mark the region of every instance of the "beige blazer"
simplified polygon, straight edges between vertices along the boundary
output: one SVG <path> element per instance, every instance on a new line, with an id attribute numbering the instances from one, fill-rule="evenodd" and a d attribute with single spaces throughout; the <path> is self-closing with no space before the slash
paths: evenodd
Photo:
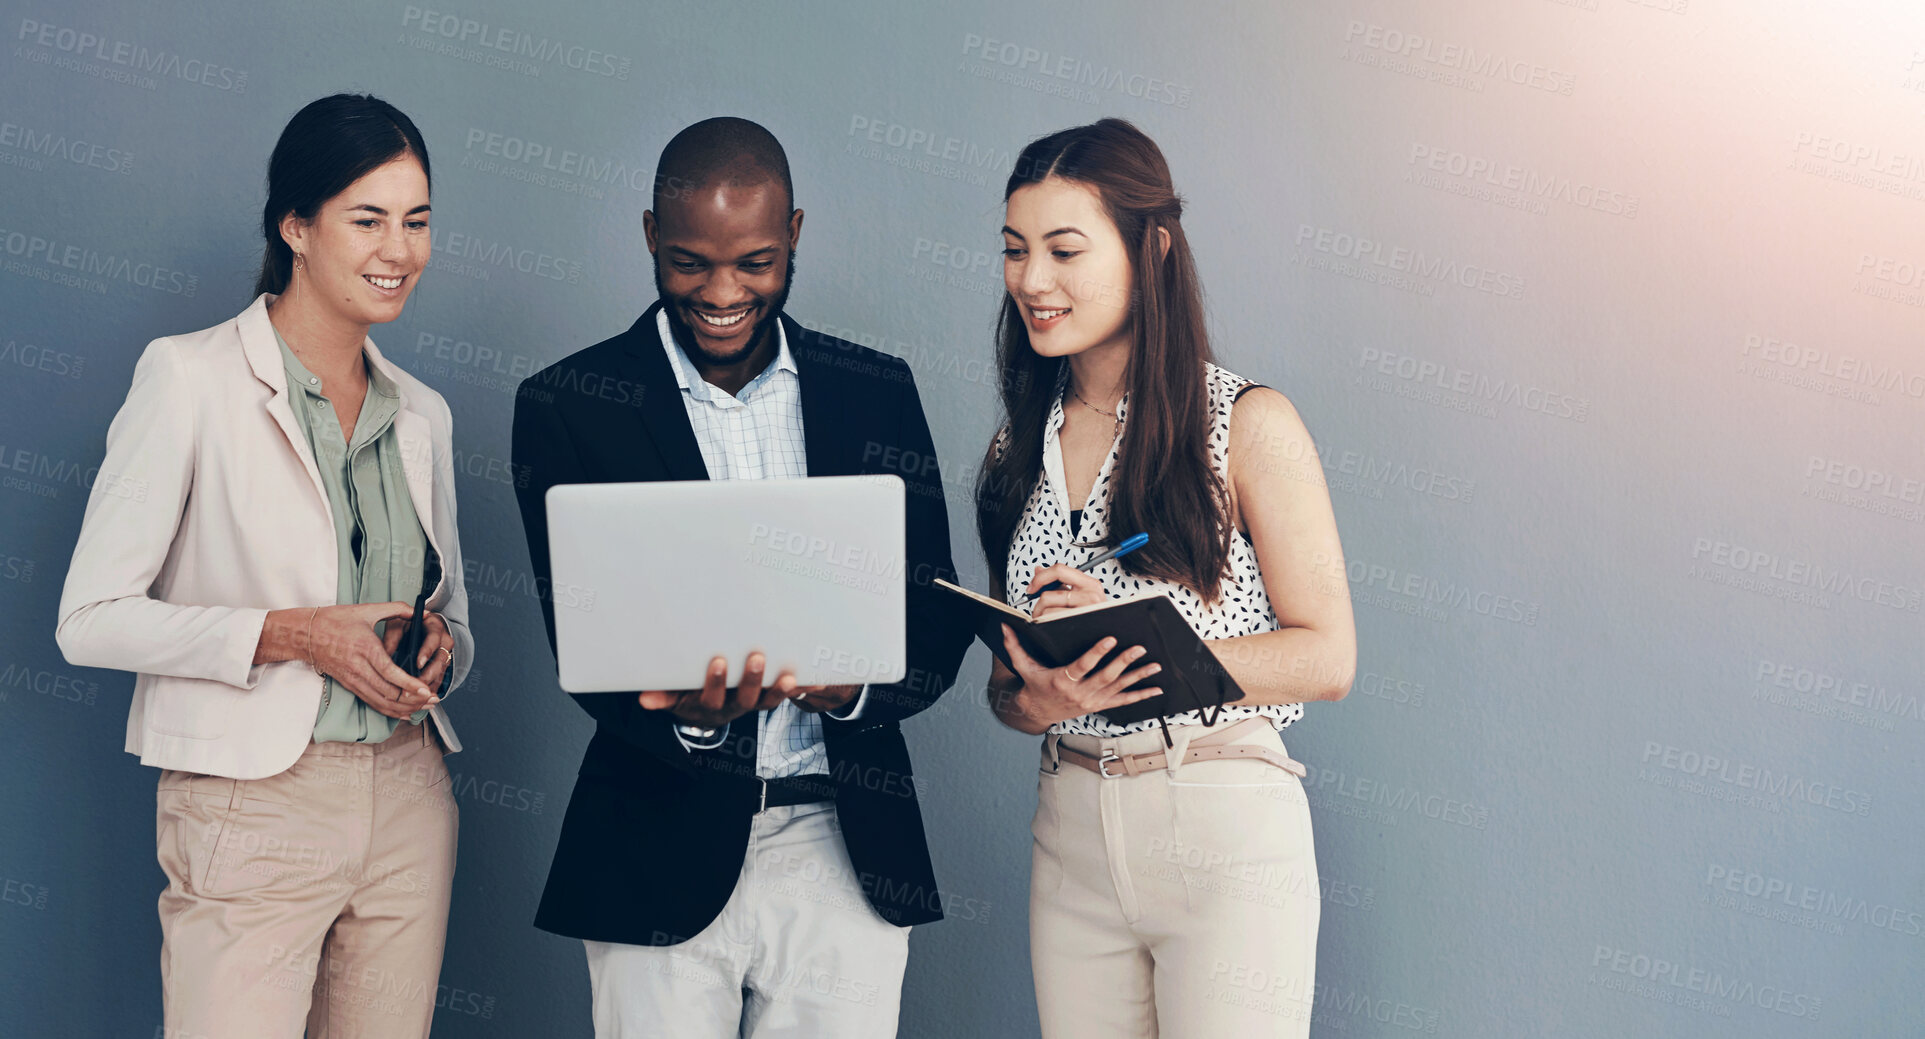
<path id="1" fill-rule="evenodd" d="M 334 604 L 337 586 L 335 533 L 321 478 L 289 404 L 283 362 L 266 309 L 273 296 L 264 294 L 237 317 L 204 331 L 152 341 L 135 366 L 131 390 L 108 430 L 105 456 L 93 486 L 59 606 L 57 642 L 70 664 L 137 671 L 124 748 L 147 765 L 241 779 L 273 776 L 293 765 L 310 741 L 324 681 L 304 662 L 251 663 L 268 610 Z M 461 684 L 474 658 L 456 524 L 450 412 L 441 395 L 383 358 L 370 339 L 366 356 L 401 388 L 400 410 L 394 420 L 407 486 L 430 542 L 443 560 L 443 578 L 427 605 L 443 615 L 455 640 L 453 686 Z M 460 749 L 444 709 L 430 711 L 449 750 Z"/>

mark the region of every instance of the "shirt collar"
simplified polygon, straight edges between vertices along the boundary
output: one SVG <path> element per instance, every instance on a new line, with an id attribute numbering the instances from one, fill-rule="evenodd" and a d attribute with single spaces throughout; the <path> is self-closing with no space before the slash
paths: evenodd
<path id="1" fill-rule="evenodd" d="M 319 379 L 300 361 L 276 328 L 274 334 L 281 353 L 290 388 L 297 387 L 316 397 L 324 396 Z M 369 377 L 370 389 L 384 397 L 399 399 L 400 394 L 398 385 L 380 370 L 379 366 L 369 363 L 364 351 L 363 366 Z"/>
<path id="2" fill-rule="evenodd" d="M 740 395 L 733 396 L 703 380 L 674 337 L 667 309 L 665 305 L 657 314 L 658 333 L 667 355 L 679 390 L 699 400 L 721 404 L 731 401 L 743 402 L 776 372 L 784 371 L 800 376 L 787 340 L 785 328 L 779 318 L 775 323 L 778 336 L 778 354 L 774 361 L 746 385 Z"/>

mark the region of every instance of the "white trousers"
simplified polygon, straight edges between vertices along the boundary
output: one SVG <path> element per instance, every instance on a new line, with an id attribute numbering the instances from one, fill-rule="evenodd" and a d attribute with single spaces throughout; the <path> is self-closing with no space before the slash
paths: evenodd
<path id="1" fill-rule="evenodd" d="M 1296 776 L 1253 758 L 1199 761 L 1171 770 L 1107 779 L 1066 761 L 1053 772 L 1046 753 L 1033 832 L 1030 922 L 1032 968 L 1044 1039 L 1188 1039 L 1195 1037 L 1306 1037 L 1314 998 L 1314 968 L 1320 904 L 1308 806 Z M 1160 730 L 1112 738 L 1064 736 L 1061 745 L 1092 755 L 1145 753 L 1164 749 Z M 1180 760 L 1190 740 L 1210 731 L 1199 726 L 1173 726 L 1172 760 Z M 1232 741 L 1281 747 L 1277 732 L 1258 725 Z"/>
<path id="2" fill-rule="evenodd" d="M 720 1039 L 738 1037 L 761 1039 L 890 1039 L 895 1036 L 910 929 L 885 922 L 869 905 L 848 856 L 833 804 L 771 808 L 754 817 L 748 848 L 737 885 L 719 917 L 690 941 L 670 946 L 643 946 L 585 941 L 593 994 L 593 1017 L 596 1039 Z"/>

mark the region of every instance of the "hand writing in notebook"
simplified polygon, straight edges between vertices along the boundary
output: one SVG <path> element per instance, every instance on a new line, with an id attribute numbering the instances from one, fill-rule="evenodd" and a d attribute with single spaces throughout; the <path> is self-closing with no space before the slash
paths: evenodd
<path id="1" fill-rule="evenodd" d="M 1074 567 L 1060 564 L 1037 568 L 1025 590 L 1024 595 L 1033 594 L 1040 588 L 1059 583 L 1065 588 L 1045 592 L 1039 597 L 1031 613 L 1032 619 L 1041 620 L 1052 612 L 1106 602 L 1108 597 L 1099 579 Z"/>
<path id="2" fill-rule="evenodd" d="M 1037 661 L 1024 650 L 1008 624 L 1002 625 L 1004 646 L 1022 683 L 1012 706 L 1015 712 L 1042 730 L 1055 723 L 1095 712 L 1107 711 L 1160 694 L 1160 688 L 1154 687 L 1125 692 L 1132 684 L 1162 670 L 1158 664 L 1130 668 L 1147 651 L 1141 646 L 1129 647 L 1099 669 L 1098 665 L 1118 644 L 1114 637 L 1104 637 L 1077 659 L 1060 668 L 1049 668 Z"/>

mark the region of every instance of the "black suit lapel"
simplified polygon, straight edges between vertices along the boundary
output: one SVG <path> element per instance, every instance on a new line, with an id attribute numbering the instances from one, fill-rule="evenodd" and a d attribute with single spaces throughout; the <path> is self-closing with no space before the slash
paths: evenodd
<path id="1" fill-rule="evenodd" d="M 857 474 L 862 445 L 854 443 L 850 410 L 866 403 L 848 399 L 841 370 L 836 367 L 839 351 L 823 346 L 820 338 L 784 314 L 781 318 L 797 368 L 804 423 L 805 453 L 810 477 Z"/>
<path id="2" fill-rule="evenodd" d="M 662 306 L 659 302 L 650 307 L 629 331 L 627 350 L 637 370 L 643 393 L 638 412 L 646 439 L 661 456 L 668 480 L 701 480 L 710 478 L 660 336 L 656 317 Z"/>

